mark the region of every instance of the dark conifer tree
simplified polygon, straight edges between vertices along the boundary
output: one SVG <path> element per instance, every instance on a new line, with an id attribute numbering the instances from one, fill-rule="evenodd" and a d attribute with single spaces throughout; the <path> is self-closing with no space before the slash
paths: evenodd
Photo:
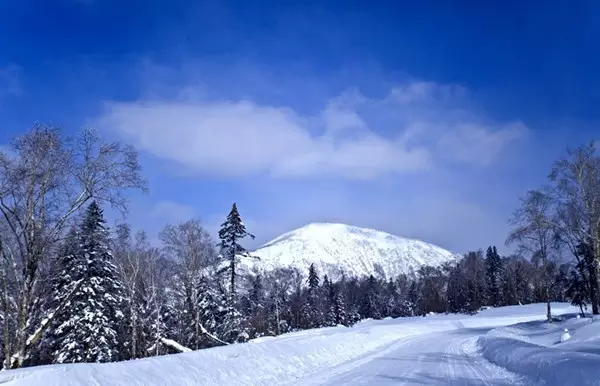
<path id="1" fill-rule="evenodd" d="M 310 264 L 307 282 L 308 284 L 308 290 L 302 313 L 303 324 L 309 328 L 313 328 L 322 327 L 324 323 L 323 313 L 321 309 L 320 288 L 319 286 L 320 280 L 314 264 Z"/>
<path id="2" fill-rule="evenodd" d="M 495 307 L 500 306 L 502 302 L 502 261 L 495 246 L 491 246 L 487 248 L 486 257 L 486 266 L 487 292 L 488 304 Z"/>
<path id="3" fill-rule="evenodd" d="M 239 256 L 249 256 L 248 251 L 239 243 L 243 238 L 248 237 L 254 238 L 254 236 L 247 231 L 235 203 L 227 217 L 226 221 L 222 224 L 219 233 L 219 237 L 220 241 L 219 246 L 223 257 L 230 262 L 224 271 L 229 271 L 229 293 L 227 305 L 226 304 L 227 312 L 223 324 L 224 333 L 226 336 L 225 340 L 229 342 L 245 342 L 249 337 L 245 320 L 237 308 L 236 289 L 237 274 L 236 270 L 237 260 Z"/>
<path id="4" fill-rule="evenodd" d="M 379 286 L 374 276 L 370 275 L 367 281 L 362 301 L 360 305 L 360 313 L 362 318 L 366 318 L 381 319 L 381 313 L 379 301 Z"/>
<path id="5" fill-rule="evenodd" d="M 236 265 L 238 256 L 243 255 L 248 255 L 247 250 L 239 243 L 243 238 L 248 237 L 254 238 L 254 236 L 247 231 L 239 213 L 236 203 L 234 203 L 231 210 L 219 231 L 219 237 L 220 241 L 219 246 L 223 257 L 229 261 L 230 287 L 231 304 L 235 304 L 236 286 L 237 273 L 236 272 Z"/>
<path id="6" fill-rule="evenodd" d="M 566 295 L 570 300 L 572 305 L 580 307 L 581 316 L 585 316 L 584 310 L 587 306 L 587 300 L 588 292 L 586 286 L 586 282 L 581 278 L 579 273 L 575 270 L 572 270 L 566 293 Z"/>
<path id="7" fill-rule="evenodd" d="M 62 319 L 55 332 L 57 339 L 57 349 L 54 353 L 54 361 L 58 363 L 81 362 L 108 362 L 118 360 L 119 356 L 117 339 L 120 322 L 123 318 L 122 305 L 122 286 L 118 279 L 118 275 L 109 246 L 109 237 L 102 211 L 96 202 L 92 202 L 88 208 L 78 236 L 79 246 L 69 248 L 70 252 L 64 256 L 62 279 L 56 280 L 64 285 L 83 279 L 83 283 L 71 300 L 67 318 Z"/>

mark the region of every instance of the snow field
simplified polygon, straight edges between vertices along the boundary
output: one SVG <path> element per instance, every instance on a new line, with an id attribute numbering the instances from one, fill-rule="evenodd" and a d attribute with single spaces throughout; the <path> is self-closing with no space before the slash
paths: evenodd
<path id="1" fill-rule="evenodd" d="M 479 344 L 484 358 L 493 363 L 515 373 L 527 376 L 531 379 L 536 379 L 542 384 L 551 386 L 566 385 L 600 385 L 600 320 L 593 321 L 592 318 L 577 318 L 572 314 L 564 318 L 558 318 L 553 324 L 548 324 L 543 321 L 534 321 L 503 328 L 498 328 L 479 338 Z M 561 337 L 567 328 L 571 336 L 566 342 L 561 342 Z"/>
<path id="2" fill-rule="evenodd" d="M 275 337 L 260 338 L 247 343 L 209 349 L 193 352 L 107 364 L 83 364 L 43 366 L 0 373 L 0 384 L 12 386 L 26 386 L 126 385 L 130 386 L 153 385 L 276 385 L 287 384 L 323 372 L 328 372 L 342 364 L 344 369 L 350 368 L 362 358 L 373 356 L 405 339 L 436 332 L 452 331 L 467 328 L 490 328 L 544 319 L 545 304 L 526 305 L 486 310 L 475 316 L 455 315 L 437 315 L 376 321 L 370 320 L 363 321 L 351 328 L 337 327 L 308 330 Z M 530 354 L 526 350 L 532 343 L 491 335 L 484 338 L 483 351 L 488 357 L 497 350 L 496 356 L 507 357 L 514 351 L 511 345 L 515 345 L 524 357 Z M 555 314 L 575 312 L 575 308 L 562 304 L 554 304 Z M 571 341 L 575 340 L 579 334 L 575 332 Z M 556 333 L 555 340 L 561 334 Z"/>

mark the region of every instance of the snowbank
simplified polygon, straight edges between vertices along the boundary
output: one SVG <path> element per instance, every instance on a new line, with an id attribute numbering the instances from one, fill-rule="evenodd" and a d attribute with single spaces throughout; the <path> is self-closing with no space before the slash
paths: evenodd
<path id="1" fill-rule="evenodd" d="M 547 385 L 600 385 L 600 323 L 594 322 L 589 318 L 578 319 L 573 316 L 549 325 L 541 321 L 524 323 L 513 326 L 493 330 L 478 340 L 485 359 L 512 372 L 524 375 L 542 382 Z M 566 327 L 571 337 L 567 341 L 561 342 L 561 335 L 564 333 Z"/>
<path id="2" fill-rule="evenodd" d="M 351 328 L 339 327 L 326 328 L 293 333 L 274 338 L 263 338 L 247 343 L 173 355 L 109 364 L 84 364 L 47 366 L 0 372 L 0 383 L 12 386 L 28 386 L 125 385 L 129 386 L 148 385 L 269 385 L 290 383 L 341 364 L 348 363 L 393 346 L 404 338 L 427 333 L 457 330 L 461 328 L 499 327 L 521 322 L 544 319 L 544 305 L 529 305 L 486 310 L 475 316 L 455 315 L 438 315 L 377 321 L 363 321 Z M 562 304 L 555 304 L 555 312 L 575 312 L 572 307 Z"/>

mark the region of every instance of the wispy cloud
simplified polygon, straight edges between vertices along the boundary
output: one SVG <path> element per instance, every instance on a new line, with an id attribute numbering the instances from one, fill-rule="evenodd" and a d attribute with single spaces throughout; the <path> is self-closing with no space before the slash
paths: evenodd
<path id="1" fill-rule="evenodd" d="M 412 82 L 392 89 L 383 99 L 371 99 L 356 91 L 350 91 L 330 100 L 316 116 L 303 116 L 290 107 L 259 104 L 249 100 L 210 100 L 191 97 L 167 99 L 138 100 L 131 102 L 110 101 L 106 103 L 104 114 L 97 121 L 98 125 L 114 129 L 131 140 L 141 149 L 200 173 L 231 177 L 261 175 L 283 178 L 338 177 L 349 179 L 372 179 L 391 174 L 397 175 L 429 170 L 444 162 L 483 165 L 491 164 L 503 150 L 528 130 L 521 122 L 493 122 L 468 110 L 468 106 L 462 104 L 466 92 L 462 87 L 442 85 L 429 82 Z"/>

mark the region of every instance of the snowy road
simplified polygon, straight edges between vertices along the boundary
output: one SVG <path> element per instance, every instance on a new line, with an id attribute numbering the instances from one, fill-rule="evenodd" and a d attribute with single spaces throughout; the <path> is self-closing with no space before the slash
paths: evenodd
<path id="1" fill-rule="evenodd" d="M 531 384 L 531 380 L 525 382 L 518 376 L 488 362 L 477 353 L 476 343 L 479 336 L 488 332 L 489 328 L 477 329 L 465 328 L 457 331 L 427 334 L 402 340 L 380 352 L 359 360 L 339 366 L 326 373 L 318 374 L 300 383 L 305 385 L 445 385 L 475 386 L 486 385 L 512 385 Z"/>
<path id="2" fill-rule="evenodd" d="M 600 386 L 600 325 L 589 318 L 578 319 L 573 317 L 550 325 L 544 322 L 545 303 L 483 310 L 475 316 L 442 314 L 419 317 L 362 321 L 351 327 L 332 327 L 294 332 L 277 337 L 262 337 L 245 344 L 232 345 L 197 351 L 114 363 L 78 364 L 40 366 L 0 372 L 0 384 L 10 386 L 172 386 L 221 385 L 225 386 L 326 385 L 515 385 L 543 384 L 547 386 L 582 385 Z M 552 303 L 554 315 L 577 313 L 578 309 L 564 303 Z M 556 343 L 566 327 L 573 335 L 566 343 Z"/>

